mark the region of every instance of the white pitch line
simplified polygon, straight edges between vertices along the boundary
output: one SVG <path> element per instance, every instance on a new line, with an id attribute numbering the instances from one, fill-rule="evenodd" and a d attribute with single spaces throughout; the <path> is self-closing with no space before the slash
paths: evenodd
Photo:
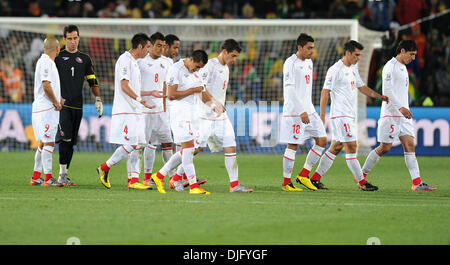
<path id="1" fill-rule="evenodd" d="M 378 203 L 369 203 L 363 202 L 359 203 L 351 202 L 345 202 L 339 203 L 333 202 L 311 201 L 290 202 L 286 201 L 277 201 L 273 202 L 261 201 L 248 201 L 242 200 L 237 203 L 242 203 L 262 205 L 301 205 L 324 206 L 357 206 L 387 207 L 450 207 L 450 204 L 422 204 L 410 203 L 412 204 L 404 203 L 384 204 Z M 143 202 L 156 201 L 151 199 L 147 200 L 141 199 L 136 199 L 126 200 L 119 198 L 115 199 L 101 198 L 28 198 L 6 197 L 0 197 L 0 200 L 17 200 L 48 201 L 50 202 L 55 200 L 68 201 L 116 201 Z M 180 200 L 160 199 L 155 202 L 182 203 L 196 203 L 215 204 L 222 203 L 229 204 L 233 204 L 236 202 L 228 201 L 204 200 Z"/>

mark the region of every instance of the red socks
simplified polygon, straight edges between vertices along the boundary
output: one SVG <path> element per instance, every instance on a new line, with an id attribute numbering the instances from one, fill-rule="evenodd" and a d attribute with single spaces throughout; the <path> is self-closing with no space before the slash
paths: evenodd
<path id="1" fill-rule="evenodd" d="M 232 181 L 234 182 L 230 182 L 230 187 L 233 188 L 239 184 L 239 182 L 237 181 Z"/>
<path id="2" fill-rule="evenodd" d="M 107 172 L 111 169 L 107 166 L 106 162 L 104 163 L 100 166 L 100 167 L 102 171 Z"/>
<path id="3" fill-rule="evenodd" d="M 309 178 L 309 175 L 310 171 L 305 168 L 303 168 L 300 173 L 299 176 Z"/>

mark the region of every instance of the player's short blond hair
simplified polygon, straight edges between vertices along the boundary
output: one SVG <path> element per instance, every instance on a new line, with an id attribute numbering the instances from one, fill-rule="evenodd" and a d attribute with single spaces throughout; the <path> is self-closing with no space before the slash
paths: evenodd
<path id="1" fill-rule="evenodd" d="M 57 48 L 55 47 L 59 45 L 59 41 L 54 37 L 49 37 L 44 40 L 44 51 L 47 52 L 53 51 L 53 50 Z"/>

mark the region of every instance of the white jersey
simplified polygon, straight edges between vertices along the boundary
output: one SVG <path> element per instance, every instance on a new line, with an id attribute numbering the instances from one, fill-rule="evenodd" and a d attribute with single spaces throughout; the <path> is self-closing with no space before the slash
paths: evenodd
<path id="1" fill-rule="evenodd" d="M 46 54 L 42 54 L 38 60 L 36 64 L 34 86 L 34 100 L 32 106 L 32 112 L 38 112 L 48 110 L 54 108 L 53 103 L 46 95 L 42 85 L 42 81 L 49 81 L 54 94 L 57 100 L 60 102 L 61 96 L 60 82 L 59 75 L 56 65 L 52 59 Z"/>
<path id="2" fill-rule="evenodd" d="M 220 63 L 217 57 L 212 59 L 208 60 L 208 62 L 199 72 L 205 86 L 208 91 L 217 101 L 223 105 L 225 105 L 226 95 L 229 79 L 229 67 Z M 210 107 L 203 103 L 201 103 L 201 117 L 205 118 L 216 119 L 223 119 L 223 115 L 227 115 L 224 113 L 217 117 Z"/>
<path id="3" fill-rule="evenodd" d="M 112 112 L 113 115 L 124 114 L 133 114 L 140 113 L 140 103 L 133 99 L 124 92 L 121 87 L 121 80 L 129 80 L 129 87 L 133 90 L 136 95 L 140 96 L 141 88 L 141 75 L 139 67 L 136 59 L 127 51 L 119 57 L 116 63 L 115 68 L 115 75 L 114 98 Z"/>
<path id="4" fill-rule="evenodd" d="M 154 90 L 163 91 L 163 87 L 168 67 L 165 60 L 160 57 L 154 60 L 149 54 L 145 57 L 137 60 L 141 74 L 142 80 L 142 91 L 150 91 Z M 162 98 L 156 98 L 152 96 L 143 96 L 142 99 L 146 100 L 149 105 L 153 105 L 156 107 L 153 109 L 148 109 L 141 104 L 141 108 L 143 112 L 156 113 L 164 111 Z"/>
<path id="5" fill-rule="evenodd" d="M 170 68 L 167 73 L 166 77 L 166 81 L 167 87 L 175 85 L 178 85 L 177 91 L 185 91 L 191 88 L 203 86 L 202 80 L 200 76 L 199 72 L 192 73 L 185 67 L 184 63 L 184 59 L 181 59 Z M 171 101 L 171 107 L 176 105 L 180 106 L 180 104 L 187 105 L 185 104 L 192 105 L 197 105 L 200 98 L 197 92 L 186 97 Z"/>
<path id="6" fill-rule="evenodd" d="M 404 117 L 399 110 L 402 107 L 409 109 L 408 94 L 409 82 L 409 78 L 406 66 L 399 62 L 395 57 L 388 61 L 385 65 L 382 72 L 382 94 L 389 97 L 389 103 L 384 102 L 383 100 L 381 110 L 380 117 L 394 117 L 398 116 L 400 117 Z"/>
<path id="7" fill-rule="evenodd" d="M 313 104 L 312 103 L 312 89 L 313 67 L 313 63 L 311 59 L 302 60 L 298 58 L 296 54 L 294 54 L 286 59 L 283 66 L 283 92 L 284 96 L 283 115 L 299 115 L 305 112 L 309 114 L 316 112 Z"/>
<path id="8" fill-rule="evenodd" d="M 330 118 L 345 117 L 356 118 L 356 112 L 354 108 L 358 88 L 365 85 L 361 79 L 356 65 L 347 66 L 340 60 L 329 68 L 327 72 L 323 89 L 331 90 L 331 97 Z"/>

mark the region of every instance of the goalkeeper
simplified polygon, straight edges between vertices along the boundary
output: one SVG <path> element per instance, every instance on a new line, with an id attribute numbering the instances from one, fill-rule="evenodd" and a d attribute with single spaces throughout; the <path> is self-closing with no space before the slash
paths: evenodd
<path id="1" fill-rule="evenodd" d="M 58 181 L 66 186 L 76 186 L 68 177 L 68 170 L 72 157 L 74 151 L 73 147 L 77 142 L 78 132 L 82 117 L 83 93 L 82 93 L 84 81 L 86 79 L 95 97 L 95 106 L 98 112 L 98 117 L 101 117 L 103 113 L 103 106 L 100 94 L 99 85 L 96 78 L 92 61 L 89 55 L 78 50 L 79 39 L 80 40 L 78 27 L 74 25 L 69 25 L 64 28 L 63 34 L 65 42 L 65 48 L 61 50 L 60 54 L 55 60 L 60 79 L 61 87 L 61 96 L 66 99 L 65 103 L 62 107 L 60 114 L 59 125 L 58 131 L 56 135 L 56 141 L 59 145 L 59 155 L 60 169 Z"/>

